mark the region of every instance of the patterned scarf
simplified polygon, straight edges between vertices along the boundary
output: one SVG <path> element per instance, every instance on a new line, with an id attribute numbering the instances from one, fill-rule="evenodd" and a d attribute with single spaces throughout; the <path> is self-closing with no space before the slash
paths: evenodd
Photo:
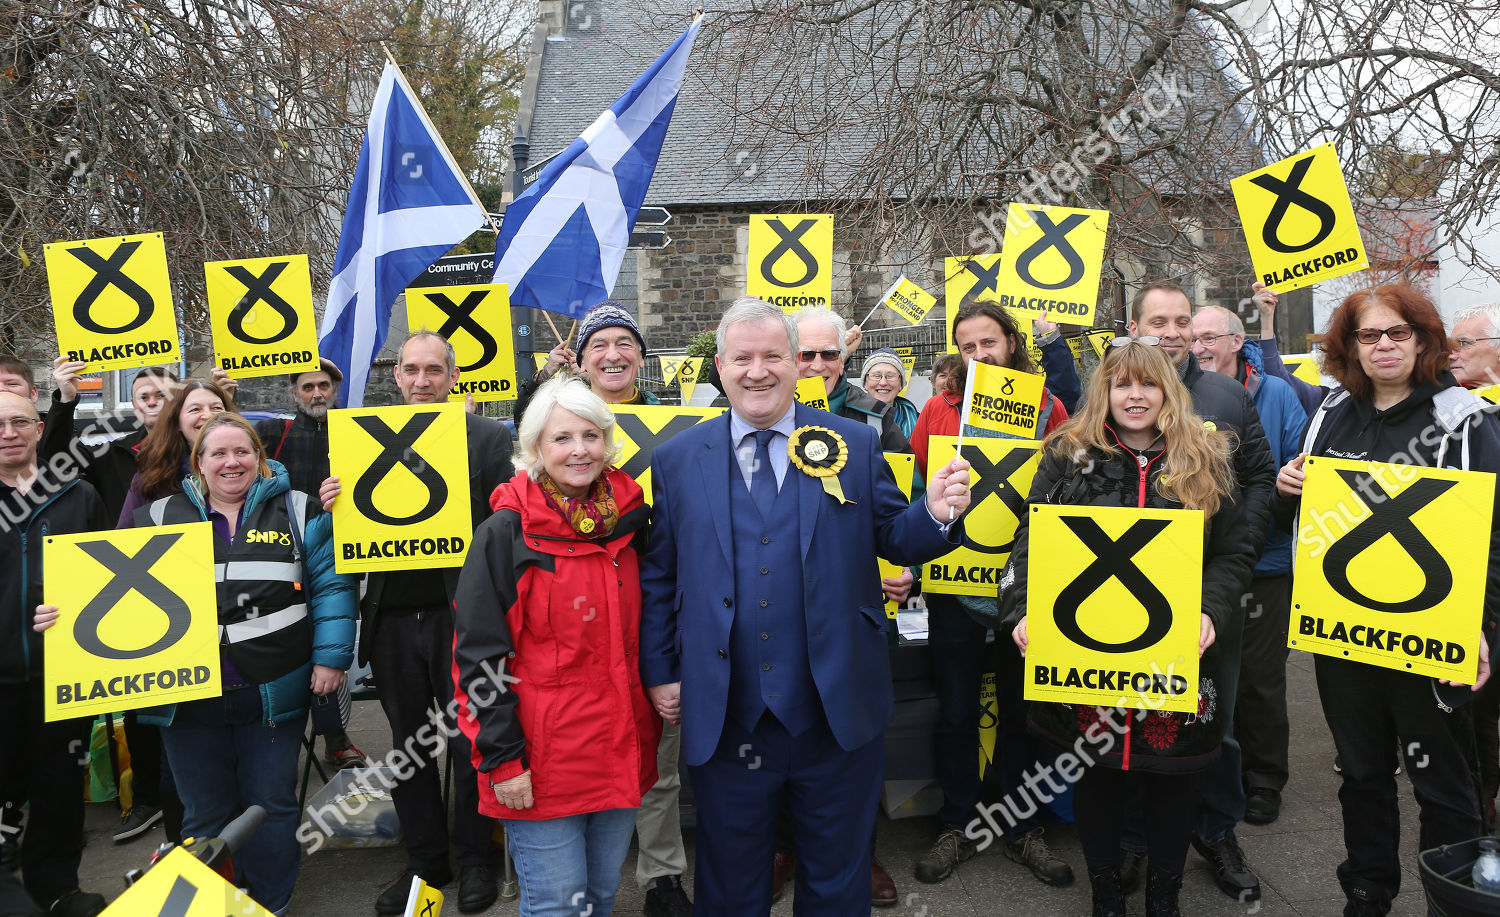
<path id="1" fill-rule="evenodd" d="M 600 539 L 610 536 L 619 520 L 618 508 L 606 475 L 601 474 L 584 497 L 570 498 L 563 494 L 550 477 L 543 473 L 538 475 L 536 480 L 548 502 L 569 524 L 576 533 L 587 539 Z"/>

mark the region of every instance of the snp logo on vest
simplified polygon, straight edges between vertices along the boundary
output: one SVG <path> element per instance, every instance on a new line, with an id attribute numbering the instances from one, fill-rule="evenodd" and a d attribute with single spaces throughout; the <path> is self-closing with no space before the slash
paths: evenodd
<path id="1" fill-rule="evenodd" d="M 246 540 L 252 543 L 291 545 L 290 533 L 284 532 L 257 530 L 246 531 Z"/>

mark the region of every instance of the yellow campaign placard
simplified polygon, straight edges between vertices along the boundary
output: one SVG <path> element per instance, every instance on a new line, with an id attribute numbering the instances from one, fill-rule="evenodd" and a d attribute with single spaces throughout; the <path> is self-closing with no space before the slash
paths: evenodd
<path id="1" fill-rule="evenodd" d="M 966 423 L 979 428 L 1027 438 L 1035 436 L 1044 385 L 1044 376 L 984 363 L 976 359 L 969 362 L 969 372 Z"/>
<path id="2" fill-rule="evenodd" d="M 892 348 L 902 362 L 906 383 L 898 394 L 904 397 L 914 376 L 916 360 L 913 346 L 896 346 Z"/>
<path id="3" fill-rule="evenodd" d="M 1116 335 L 1112 330 L 1103 329 L 1087 331 L 1085 336 L 1098 359 L 1102 361 L 1107 349 Z"/>
<path id="4" fill-rule="evenodd" d="M 162 233 L 148 234 L 54 243 L 43 246 L 59 350 L 68 360 L 87 363 L 84 373 L 180 362 L 179 335 Z"/>
<path id="5" fill-rule="evenodd" d="M 271 913 L 182 847 L 175 847 L 102 912 L 102 917 L 272 917 Z"/>
<path id="6" fill-rule="evenodd" d="M 405 296 L 409 331 L 431 330 L 448 340 L 454 349 L 460 375 L 449 395 L 449 400 L 462 402 L 469 395 L 477 402 L 513 402 L 517 396 L 516 370 L 512 339 L 511 313 L 507 284 L 476 284 L 456 286 L 407 288 Z"/>
<path id="7" fill-rule="evenodd" d="M 747 293 L 791 312 L 807 306 L 831 306 L 833 265 L 833 216 L 829 214 L 752 214 L 749 220 Z"/>
<path id="8" fill-rule="evenodd" d="M 958 352 L 953 340 L 953 327 L 955 318 L 964 299 L 972 294 L 977 298 L 998 301 L 998 278 L 1000 267 L 1000 253 L 962 258 L 944 258 L 945 352 L 952 353 Z"/>
<path id="9" fill-rule="evenodd" d="M 302 372 L 320 369 L 308 257 L 301 255 L 209 262 L 204 264 L 207 299 L 217 362 L 232 378 L 241 379 Z"/>
<path id="10" fill-rule="evenodd" d="M 1255 272 L 1263 283 L 1281 293 L 1368 268 L 1368 260 L 1337 154 L 1332 144 L 1326 144 L 1230 180 L 1231 188 Z"/>
<path id="11" fill-rule="evenodd" d="M 59 621 L 44 634 L 45 718 L 48 722 L 219 696 L 221 692 L 217 600 L 211 523 L 202 523 L 47 536 L 43 544 L 44 602 L 60 609 Z"/>
<path id="12" fill-rule="evenodd" d="M 413 876 L 412 887 L 403 917 L 440 917 L 445 896 L 440 890 L 429 885 L 419 876 Z"/>
<path id="13" fill-rule="evenodd" d="M 998 708 L 998 690 L 997 677 L 994 672 L 985 672 L 981 679 L 980 694 L 981 714 L 979 720 L 979 773 L 983 781 L 995 757 L 995 745 L 997 737 L 999 713 Z"/>
<path id="14" fill-rule="evenodd" d="M 882 298 L 882 302 L 912 325 L 920 325 L 930 310 L 936 303 L 936 298 L 902 274 Z"/>
<path id="15" fill-rule="evenodd" d="M 915 456 L 911 454 L 884 452 L 884 456 L 895 478 L 897 484 L 909 503 L 912 497 L 915 468 Z M 899 577 L 905 568 L 878 558 L 879 575 L 883 578 Z M 887 617 L 892 620 L 896 619 L 898 607 L 895 602 L 888 599 L 884 603 Z"/>
<path id="16" fill-rule="evenodd" d="M 1478 645 L 1488 563 L 1486 552 L 1475 547 L 1489 543 L 1495 483 L 1493 474 L 1312 456 L 1305 462 L 1288 646 L 1311 652 L 1471 684 L 1477 673 Z"/>
<path id="17" fill-rule="evenodd" d="M 550 358 L 550 354 L 542 352 L 533 352 L 532 356 L 535 370 L 539 372 L 544 368 Z"/>
<path id="18" fill-rule="evenodd" d="M 1492 404 L 1500 403 L 1500 384 L 1482 387 L 1473 390 L 1474 394 L 1486 401 Z"/>
<path id="19" fill-rule="evenodd" d="M 1299 355 L 1287 355 L 1282 357 L 1283 366 L 1295 377 L 1313 385 L 1323 385 L 1317 357 L 1311 354 L 1301 354 Z"/>
<path id="20" fill-rule="evenodd" d="M 964 516 L 963 545 L 923 566 L 923 588 L 925 592 L 995 597 L 1038 463 L 1041 442 L 1033 440 L 970 437 L 963 442 L 962 457 L 971 463 L 971 504 Z M 929 438 L 928 481 L 955 456 L 956 437 L 936 436 Z"/>
<path id="21" fill-rule="evenodd" d="M 1003 306 L 1052 321 L 1088 326 L 1094 322 L 1109 216 L 1108 211 L 1025 204 L 1011 201 L 1008 206 L 1005 239 L 1000 258 L 997 299 Z"/>
<path id="22" fill-rule="evenodd" d="M 795 392 L 795 398 L 798 403 L 825 411 L 829 410 L 826 380 L 821 376 L 813 376 L 797 380 Z"/>
<path id="23" fill-rule="evenodd" d="M 407 570 L 462 566 L 473 531 L 470 503 L 466 416 L 463 404 L 452 403 L 335 410 L 328 413 L 330 473 L 340 479 L 341 493 L 332 508 L 336 570 L 341 573 Z"/>
<path id="24" fill-rule="evenodd" d="M 680 433 L 704 421 L 722 415 L 724 408 L 697 408 L 651 405 L 611 404 L 616 421 L 615 439 L 622 449 L 615 465 L 638 482 L 644 492 L 644 499 L 649 504 L 652 500 L 651 477 L 651 461 L 655 449 Z"/>
<path id="25" fill-rule="evenodd" d="M 679 376 L 685 356 L 659 356 L 662 382 L 667 385 L 676 384 L 680 381 Z"/>
<path id="26" fill-rule="evenodd" d="M 1198 710 L 1204 519 L 1202 511 L 1038 504 L 1030 507 L 1026 596 L 1028 645 L 1025 662 L 1024 698 L 1030 700 L 1188 712 Z"/>

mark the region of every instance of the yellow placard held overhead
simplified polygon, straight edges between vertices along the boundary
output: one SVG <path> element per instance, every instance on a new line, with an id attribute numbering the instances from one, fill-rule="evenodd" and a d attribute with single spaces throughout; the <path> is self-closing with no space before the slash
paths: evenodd
<path id="1" fill-rule="evenodd" d="M 60 608 L 59 621 L 44 634 L 45 718 L 48 722 L 219 696 L 221 692 L 217 601 L 211 524 L 199 523 L 65 535 L 47 535 L 43 544 L 44 603 Z"/>
<path id="2" fill-rule="evenodd" d="M 998 300 L 1006 307 L 1052 321 L 1089 326 L 1094 322 L 1109 216 L 1107 211 L 1014 203 L 1008 205 L 1005 241 L 1000 257 Z"/>
<path id="3" fill-rule="evenodd" d="M 971 504 L 964 516 L 964 533 L 962 546 L 924 566 L 923 588 L 926 592 L 996 597 L 1000 577 L 1009 554 L 1037 465 L 1041 442 L 1033 440 L 970 437 L 963 442 L 962 457 L 971 463 Z M 929 438 L 928 481 L 955 456 L 956 437 L 936 436 Z"/>
<path id="4" fill-rule="evenodd" d="M 216 360 L 231 377 L 237 379 L 296 373 L 320 369 L 308 256 L 298 255 L 204 263 L 205 282 Z"/>
<path id="5" fill-rule="evenodd" d="M 405 291 L 409 331 L 430 330 L 447 339 L 454 349 L 461 376 L 449 394 L 449 400 L 462 401 L 469 395 L 477 402 L 515 402 L 517 389 L 508 288 L 506 284 L 477 284 L 473 285 L 409 288 Z"/>
<path id="6" fill-rule="evenodd" d="M 953 327 L 955 318 L 964 299 L 972 294 L 975 298 L 999 301 L 998 283 L 1000 264 L 1000 253 L 962 258 L 944 258 L 945 340 L 945 352 L 958 353 L 953 340 Z"/>
<path id="7" fill-rule="evenodd" d="M 886 292 L 882 299 L 883 303 L 912 325 L 920 325 L 930 310 L 936 303 L 936 298 L 903 275 Z"/>
<path id="8" fill-rule="evenodd" d="M 1231 180 L 1231 186 L 1256 275 L 1268 286 L 1281 293 L 1367 268 L 1368 260 L 1336 152 L 1332 144 L 1326 144 Z"/>
<path id="9" fill-rule="evenodd" d="M 175 847 L 103 911 L 101 917 L 272 917 L 271 912 L 264 908 L 182 847 Z"/>
<path id="10" fill-rule="evenodd" d="M 884 452 L 884 456 L 894 476 L 898 486 L 909 503 L 911 499 L 914 481 L 915 463 L 915 456 L 907 453 Z M 880 577 L 884 578 L 900 577 L 905 568 L 882 559 L 877 559 Z M 892 620 L 896 619 L 898 607 L 895 602 L 888 599 L 884 602 L 887 617 Z"/>
<path id="11" fill-rule="evenodd" d="M 1296 649 L 1471 684 L 1475 680 L 1488 561 L 1485 549 L 1490 540 L 1495 479 L 1493 474 L 1319 457 L 1306 459 L 1288 645 Z"/>
<path id="12" fill-rule="evenodd" d="M 452 403 L 335 410 L 328 414 L 331 475 L 340 478 L 341 493 L 333 507 L 336 571 L 346 573 L 461 566 L 473 532 L 470 503 L 466 421 L 463 404 Z"/>
<path id="13" fill-rule="evenodd" d="M 59 350 L 71 361 L 86 362 L 86 373 L 180 362 L 179 336 L 162 233 L 54 243 L 43 246 Z"/>
<path id="14" fill-rule="evenodd" d="M 832 301 L 833 245 L 833 216 L 829 214 L 752 214 L 749 223 L 747 293 L 792 312 L 807 306 L 830 306 Z"/>
<path id="15" fill-rule="evenodd" d="M 634 479 L 643 488 L 645 501 L 649 504 L 652 500 L 651 477 L 651 461 L 655 449 L 680 433 L 704 421 L 721 415 L 725 408 L 694 408 L 665 406 L 613 404 L 611 408 L 616 420 L 615 439 L 622 449 L 615 465 Z"/>
<path id="16" fill-rule="evenodd" d="M 1034 700 L 1187 712 L 1197 711 L 1199 680 L 1198 644 L 1201 630 L 1204 516 L 1201 511 L 1040 504 L 1029 507 L 1028 566 L 1026 581 L 1027 633 L 1024 698 Z"/>
<path id="17" fill-rule="evenodd" d="M 1023 372 L 972 360 L 969 364 L 969 376 L 966 386 L 966 423 L 979 428 L 1027 438 L 1035 437 L 1044 387 L 1044 376 Z"/>
<path id="18" fill-rule="evenodd" d="M 1282 357 L 1283 366 L 1295 377 L 1313 385 L 1322 385 L 1323 383 L 1317 357 L 1312 354 L 1301 354 L 1297 355 L 1286 355 Z"/>
<path id="19" fill-rule="evenodd" d="M 804 405 L 826 411 L 830 410 L 828 401 L 826 380 L 821 376 L 813 376 L 797 380 L 795 392 L 795 400 Z"/>

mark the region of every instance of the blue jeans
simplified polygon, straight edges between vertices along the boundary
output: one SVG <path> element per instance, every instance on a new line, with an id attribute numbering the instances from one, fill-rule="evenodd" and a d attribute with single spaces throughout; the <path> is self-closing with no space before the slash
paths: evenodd
<path id="1" fill-rule="evenodd" d="M 523 917 L 578 917 L 582 914 L 605 917 L 611 913 L 620 881 L 621 871 L 635 827 L 636 808 L 611 810 L 539 821 L 503 819 L 520 884 L 519 914 Z"/>
<path id="2" fill-rule="evenodd" d="M 297 801 L 297 766 L 306 716 L 275 726 L 266 725 L 260 693 L 256 686 L 227 690 L 223 696 L 178 704 L 172 724 L 161 730 L 161 738 L 184 808 L 182 837 L 214 837 L 250 805 L 261 805 L 266 811 L 265 822 L 234 855 L 239 881 L 256 901 L 272 913 L 284 913 L 289 905 L 299 869 L 301 850 L 296 835 L 300 819 Z"/>

